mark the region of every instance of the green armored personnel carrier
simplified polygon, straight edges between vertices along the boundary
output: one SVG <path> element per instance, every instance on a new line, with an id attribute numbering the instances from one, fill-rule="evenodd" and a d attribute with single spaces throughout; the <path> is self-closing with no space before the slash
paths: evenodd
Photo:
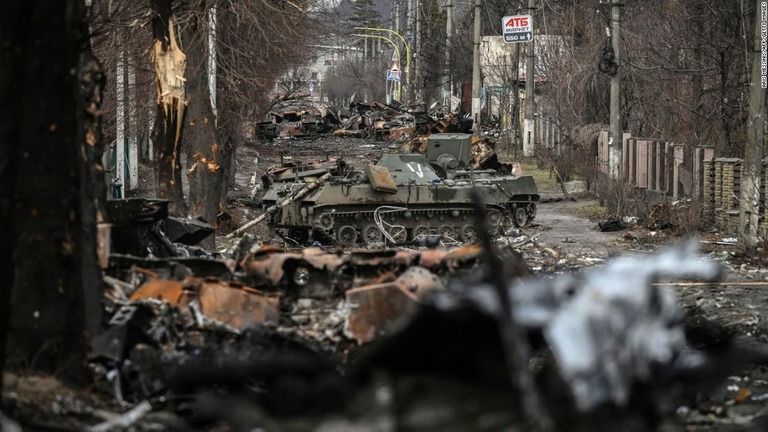
<path id="1" fill-rule="evenodd" d="M 404 244 L 422 237 L 439 235 L 449 240 L 472 244 L 478 240 L 471 192 L 473 188 L 479 189 L 492 229 L 497 233 L 507 226 L 525 226 L 534 220 L 539 193 L 532 176 L 499 175 L 495 169 L 472 169 L 471 134 L 433 134 L 429 140 L 429 146 L 425 154 L 393 154 L 383 156 L 377 163 L 366 166 L 364 170 L 351 169 L 343 163 L 321 175 L 313 171 L 314 176 L 290 175 L 275 179 L 263 198 L 263 205 L 270 208 L 268 219 L 270 229 L 301 244 L 312 240 L 327 244 L 351 245 Z"/>

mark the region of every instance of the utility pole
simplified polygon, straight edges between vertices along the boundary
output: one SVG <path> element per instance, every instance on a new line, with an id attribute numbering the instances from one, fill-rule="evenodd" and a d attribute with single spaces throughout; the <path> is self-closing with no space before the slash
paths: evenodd
<path id="1" fill-rule="evenodd" d="M 414 0 L 407 0 L 407 12 L 406 27 L 408 42 L 410 48 L 409 51 L 412 54 L 407 54 L 409 57 L 408 61 L 409 63 L 413 60 L 412 55 L 414 46 L 413 21 L 413 12 Z M 414 87 L 411 76 L 407 76 L 408 86 L 408 103 L 411 104 L 414 102 L 415 98 Z"/>
<path id="2" fill-rule="evenodd" d="M 525 115 L 523 135 L 523 152 L 526 157 L 534 156 L 535 150 L 535 102 L 534 97 L 535 75 L 534 61 L 535 55 L 535 37 L 533 37 L 530 42 L 526 44 L 527 61 L 526 66 L 526 82 L 525 105 Z M 536 0 L 528 0 L 528 14 L 533 17 L 536 7 Z"/>
<path id="3" fill-rule="evenodd" d="M 130 189 L 134 189 L 139 186 L 138 181 L 138 167 L 139 163 L 138 150 L 138 129 L 137 106 L 136 68 L 133 62 L 135 56 L 127 63 L 128 71 L 128 148 L 129 182 L 124 182 Z"/>
<path id="4" fill-rule="evenodd" d="M 401 14 L 400 10 L 401 0 L 395 0 L 395 33 L 399 36 L 401 40 L 403 39 L 401 35 Z M 410 85 L 410 69 L 406 67 L 405 80 L 401 80 L 400 89 L 398 98 L 402 100 L 402 87 L 405 87 L 407 93 Z M 410 65 L 410 54 L 409 47 L 407 44 L 407 39 L 403 41 L 404 46 L 403 47 L 406 51 L 406 65 Z"/>
<path id="5" fill-rule="evenodd" d="M 394 30 L 398 33 L 400 33 L 400 0 L 396 0 L 394 4 Z"/>
<path id="6" fill-rule="evenodd" d="M 757 0 L 753 46 L 752 73 L 750 85 L 749 114 L 747 119 L 746 132 L 747 138 L 741 184 L 741 193 L 739 227 L 739 240 L 745 251 L 754 251 L 758 243 L 758 235 L 762 165 L 764 133 L 764 111 L 766 90 L 761 81 L 763 77 L 761 71 L 761 30 L 768 20 L 768 16 L 763 16 L 762 0 Z"/>
<path id="7" fill-rule="evenodd" d="M 124 198 L 124 189 L 123 185 L 127 184 L 125 173 L 125 66 L 122 36 L 121 33 L 118 37 L 119 48 L 116 69 L 116 130 L 115 153 L 116 155 L 115 172 L 113 176 L 113 197 L 119 199 Z"/>
<path id="8" fill-rule="evenodd" d="M 480 97 L 481 93 L 480 51 L 481 35 L 481 0 L 475 0 L 474 22 L 473 53 L 472 98 L 472 108 L 473 130 L 478 133 L 480 129 L 480 121 L 481 101 Z"/>
<path id="9" fill-rule="evenodd" d="M 520 43 L 515 44 L 515 68 L 513 96 L 514 100 L 514 110 L 512 118 L 513 119 L 514 127 L 513 131 L 515 139 L 515 155 L 516 155 L 521 146 L 520 120 L 519 95 L 519 83 L 520 53 Z"/>
<path id="10" fill-rule="evenodd" d="M 415 18 L 416 24 L 414 37 L 415 41 L 414 68 L 414 72 L 416 85 L 414 89 L 416 95 L 417 101 L 422 101 L 422 92 L 423 88 L 421 78 L 421 62 L 422 64 L 421 55 L 422 44 L 421 29 L 422 16 L 420 0 L 415 0 Z"/>
<path id="11" fill-rule="evenodd" d="M 612 0 L 611 5 L 611 32 L 612 46 L 614 53 L 614 61 L 616 65 L 616 72 L 611 78 L 610 101 L 610 128 L 609 151 L 609 170 L 611 179 L 618 179 L 622 156 L 622 141 L 623 137 L 621 105 L 621 22 L 621 9 L 623 6 L 622 0 Z"/>
<path id="12" fill-rule="evenodd" d="M 446 42 L 445 65 L 445 76 L 443 86 L 443 96 L 446 101 L 447 112 L 452 112 L 452 85 L 450 65 L 451 55 L 451 42 L 453 30 L 453 5 L 452 0 L 447 0 L 446 5 L 447 20 L 446 21 Z"/>

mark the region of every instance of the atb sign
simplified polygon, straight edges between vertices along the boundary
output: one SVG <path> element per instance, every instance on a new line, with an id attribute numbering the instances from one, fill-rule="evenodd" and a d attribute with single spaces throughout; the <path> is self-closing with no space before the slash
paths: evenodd
<path id="1" fill-rule="evenodd" d="M 505 16 L 502 21 L 504 43 L 514 43 L 529 42 L 533 40 L 533 28 L 532 17 L 529 15 L 521 15 L 517 16 Z"/>

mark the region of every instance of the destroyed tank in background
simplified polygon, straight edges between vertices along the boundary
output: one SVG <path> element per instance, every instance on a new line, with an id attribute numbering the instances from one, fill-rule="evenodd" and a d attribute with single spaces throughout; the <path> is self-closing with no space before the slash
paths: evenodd
<path id="1" fill-rule="evenodd" d="M 424 154 L 413 153 L 384 155 L 376 164 L 368 164 L 364 170 L 352 169 L 342 161 L 334 162 L 332 167 L 310 166 L 305 169 L 297 167 L 270 176 L 265 186 L 269 186 L 262 201 L 267 208 L 270 231 L 303 245 L 311 240 L 326 244 L 357 245 L 404 244 L 417 240 L 440 236 L 446 240 L 473 244 L 478 238 L 472 192 L 473 188 L 478 188 L 494 235 L 512 225 L 519 227 L 526 226 L 534 219 L 539 193 L 532 176 L 502 175 L 492 169 L 473 169 L 474 159 L 471 152 L 472 135 L 463 134 L 434 134 L 429 137 L 429 145 Z"/>

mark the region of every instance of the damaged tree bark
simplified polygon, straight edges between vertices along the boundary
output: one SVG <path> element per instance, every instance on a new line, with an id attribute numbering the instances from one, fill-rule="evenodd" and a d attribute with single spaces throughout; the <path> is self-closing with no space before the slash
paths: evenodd
<path id="1" fill-rule="evenodd" d="M 153 19 L 153 61 L 156 75 L 157 93 L 157 110 L 153 133 L 156 182 L 157 197 L 170 200 L 170 213 L 177 215 L 187 215 L 187 208 L 182 191 L 180 146 L 183 122 L 186 108 L 185 81 L 186 58 L 177 43 L 172 17 L 171 0 L 151 0 L 155 13 Z"/>
<path id="2" fill-rule="evenodd" d="M 104 198 L 103 181 L 96 179 L 104 172 L 98 161 L 101 155 L 99 124 L 103 75 L 101 66 L 90 54 L 84 8 L 82 1 L 47 2 L 32 0 L 5 8 L 0 36 L 0 94 L 5 102 L 0 110 L 0 141 L 4 142 L 0 167 L 0 219 L 11 224 L 3 225 L 1 265 L 6 273 L 0 298 L 0 319 L 8 319 L 7 358 L 9 365 L 57 372 L 59 376 L 73 383 L 86 382 L 85 338 L 97 330 L 100 322 L 101 275 L 96 254 L 96 231 L 97 209 Z M 0 344 L 4 326 L 0 322 Z"/>
<path id="3" fill-rule="evenodd" d="M 0 145 L 0 227 L 0 277 L 4 281 L 0 286 L 0 392 L 3 386 L 3 369 L 5 358 L 7 329 L 9 320 L 11 288 L 14 282 L 14 271 L 13 250 L 15 239 L 13 221 L 13 198 L 15 194 L 15 183 L 17 174 L 15 161 L 18 156 L 18 145 Z M 23 9 L 22 3 L 13 3 L 6 6 L 4 13 L 0 15 L 0 101 L 21 101 L 23 93 L 20 80 L 24 72 L 24 52 L 16 48 L 27 44 L 20 17 Z M 3 103 L 0 107 L 0 143 L 18 143 L 20 139 L 20 131 L 18 127 L 22 120 L 21 112 L 15 104 Z"/>
<path id="4" fill-rule="evenodd" d="M 190 96 L 184 126 L 184 141 L 186 146 L 190 199 L 190 213 L 196 216 L 201 216 L 205 221 L 215 225 L 218 214 L 224 176 L 222 147 L 217 133 L 216 123 L 212 108 L 208 83 L 207 66 L 208 59 L 207 32 L 209 28 L 207 21 L 209 5 L 206 1 L 193 0 L 185 2 L 189 12 L 189 19 L 180 35 L 186 50 L 190 73 L 186 88 Z"/>

